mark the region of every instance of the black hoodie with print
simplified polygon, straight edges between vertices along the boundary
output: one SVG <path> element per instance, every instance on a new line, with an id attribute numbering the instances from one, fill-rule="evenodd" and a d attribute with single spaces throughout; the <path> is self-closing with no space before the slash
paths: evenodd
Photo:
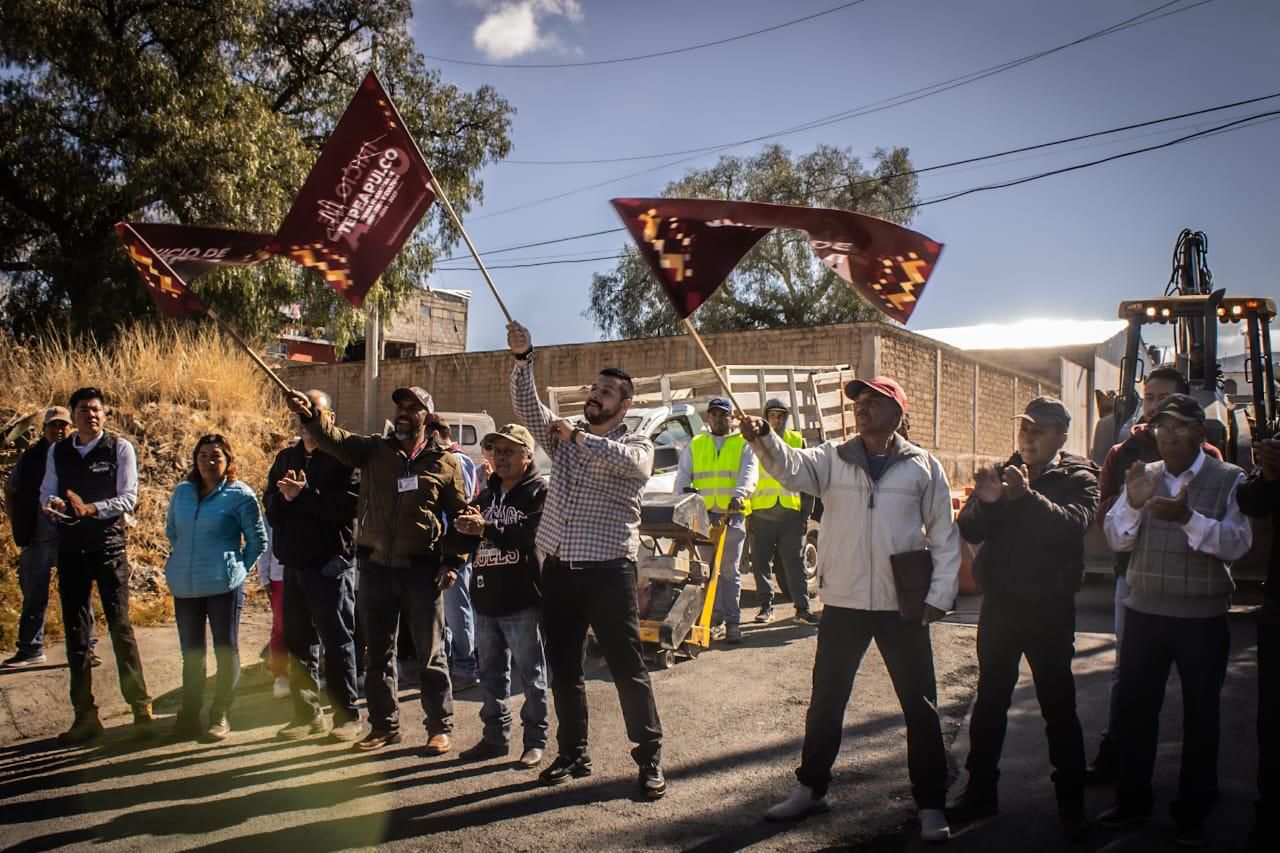
<path id="1" fill-rule="evenodd" d="M 510 615 L 541 603 L 541 562 L 535 547 L 535 540 L 547 489 L 535 463 L 531 461 L 523 478 L 507 493 L 502 493 L 501 478 L 495 473 L 472 505 L 479 507 L 486 524 L 476 549 L 471 584 L 472 605 L 477 613 L 491 617 Z M 476 537 L 466 537 L 470 543 L 476 543 Z"/>

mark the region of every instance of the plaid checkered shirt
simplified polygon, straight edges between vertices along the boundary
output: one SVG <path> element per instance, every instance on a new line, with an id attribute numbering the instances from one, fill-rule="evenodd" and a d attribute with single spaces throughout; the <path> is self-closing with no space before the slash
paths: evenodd
<path id="1" fill-rule="evenodd" d="M 517 415 L 553 460 L 551 479 L 536 540 L 537 549 L 564 562 L 637 559 L 642 494 L 652 471 L 654 450 L 649 438 L 630 433 L 623 422 L 601 437 L 584 431 L 576 445 L 560 440 L 547 427 L 557 416 L 538 399 L 531 359 L 516 362 L 510 380 L 513 407 Z"/>

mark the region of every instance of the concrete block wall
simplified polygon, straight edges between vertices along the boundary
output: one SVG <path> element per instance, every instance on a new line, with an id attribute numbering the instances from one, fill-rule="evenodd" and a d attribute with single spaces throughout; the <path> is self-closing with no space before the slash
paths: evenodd
<path id="1" fill-rule="evenodd" d="M 911 432 L 913 440 L 938 455 L 955 485 L 967 484 L 974 467 L 1004 459 L 1012 448 L 1013 432 L 1009 418 L 1037 394 L 1058 391 L 1033 375 L 972 357 L 936 341 L 885 324 L 869 323 L 711 334 L 703 336 L 714 358 L 721 364 L 850 364 L 856 375 L 884 374 L 902 383 L 911 403 Z M 383 362 L 378 391 L 387 415 L 391 414 L 390 392 L 403 385 L 419 385 L 430 391 L 441 411 L 486 411 L 500 424 L 514 419 L 507 388 L 512 359 L 507 351 L 444 354 Z M 638 377 L 704 368 L 705 364 L 692 339 L 683 336 L 559 345 L 539 348 L 534 371 L 544 398 L 546 387 L 589 383 L 601 366 L 619 366 Z M 297 388 L 322 388 L 334 399 L 340 425 L 359 430 L 363 422 L 363 363 L 327 365 L 301 365 L 286 367 L 285 380 Z"/>

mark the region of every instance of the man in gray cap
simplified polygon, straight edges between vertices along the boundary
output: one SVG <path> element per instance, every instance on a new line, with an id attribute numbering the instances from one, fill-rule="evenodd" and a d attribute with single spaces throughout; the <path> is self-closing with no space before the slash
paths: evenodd
<path id="1" fill-rule="evenodd" d="M 13 538 L 19 549 L 19 580 L 23 601 L 18 630 L 17 653 L 3 662 L 3 667 L 23 667 L 46 662 L 43 639 L 52 570 L 56 561 L 57 533 L 53 524 L 39 509 L 39 494 L 49 448 L 71 433 L 71 416 L 66 408 L 58 406 L 47 409 L 43 415 L 43 431 L 41 437 L 22 454 L 5 484 L 5 512 L 11 522 Z"/>
<path id="2" fill-rule="evenodd" d="M 433 414 L 432 396 L 420 387 L 408 387 L 392 392 L 396 406 L 393 435 L 358 436 L 335 426 L 305 393 L 292 390 L 287 403 L 319 450 L 361 471 L 357 515 L 361 522 L 355 550 L 360 574 L 356 595 L 356 608 L 367 646 L 368 662 L 365 686 L 370 732 L 354 746 L 366 752 L 401 742 L 397 674 L 394 661 L 401 611 L 407 614 L 420 668 L 420 695 L 427 733 L 426 756 L 442 755 L 451 749 L 453 698 L 444 648 L 443 592 L 455 582 L 465 549 L 446 542 L 441 515 L 452 519 L 465 511 L 467 500 L 458 459 L 426 431 Z"/>
<path id="3" fill-rule="evenodd" d="M 785 579 L 786 589 L 794 603 L 796 619 L 811 624 L 817 624 L 818 618 L 810 608 L 803 556 L 807 522 L 813 506 L 812 496 L 787 490 L 769 473 L 761 472 L 750 502 L 752 514 L 750 527 L 751 559 L 761 609 L 754 620 L 758 623 L 770 623 L 774 618 L 771 562 L 776 562 L 781 568 L 780 583 Z M 791 411 L 781 399 L 770 399 L 764 405 L 764 415 L 771 429 L 788 445 L 795 448 L 805 448 L 804 439 L 800 433 L 785 426 Z"/>
<path id="4" fill-rule="evenodd" d="M 1205 411 L 1193 397 L 1175 392 L 1160 402 L 1149 420 L 1161 455 L 1156 463 L 1135 462 L 1126 473 L 1124 489 L 1104 519 L 1104 531 L 1114 551 L 1131 553 L 1126 574 L 1131 590 L 1126 603 L 1125 630 L 1120 650 L 1119 723 L 1122 758 L 1115 805 L 1097 817 L 1101 826 L 1121 830 L 1150 819 L 1153 805 L 1151 778 L 1155 762 L 1160 711 L 1171 664 L 1176 664 L 1182 688 L 1184 717 L 1178 797 L 1169 807 L 1177 825 L 1175 839 L 1180 846 L 1204 846 L 1206 839 L 1205 822 L 1218 796 L 1217 768 L 1221 690 L 1226 674 L 1230 644 L 1227 615 L 1234 586 L 1230 572 L 1231 562 L 1245 555 L 1252 543 L 1252 529 L 1237 504 L 1236 494 L 1245 477 L 1241 469 L 1205 454 Z"/>
<path id="5" fill-rule="evenodd" d="M 1070 840 L 1083 836 L 1090 828 L 1083 811 L 1085 764 L 1082 730 L 1077 714 L 1071 663 L 1074 653 L 1075 610 L 1074 597 L 1083 577 L 1083 540 L 1098 505 L 1097 467 L 1089 460 L 1063 451 L 1072 418 L 1062 402 L 1052 397 L 1036 397 L 1014 418 L 1019 421 L 1016 451 L 1003 466 L 982 469 L 975 473 L 975 490 L 956 520 L 964 539 L 982 545 L 973 570 L 984 592 L 978 625 L 977 646 L 979 669 L 977 694 L 970 725 L 971 746 L 966 765 L 970 777 L 962 795 L 947 806 L 951 823 L 961 823 L 996 814 L 998 769 L 1008 712 L 1023 655 L 1031 669 L 1046 729 L 1062 831 Z"/>

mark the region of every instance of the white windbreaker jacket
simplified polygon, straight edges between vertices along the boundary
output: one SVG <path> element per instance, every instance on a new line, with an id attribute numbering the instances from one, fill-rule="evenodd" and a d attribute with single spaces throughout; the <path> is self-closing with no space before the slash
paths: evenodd
<path id="1" fill-rule="evenodd" d="M 825 604 L 860 610 L 897 611 L 898 605 L 890 561 L 891 554 L 929 548 L 933 563 L 932 583 L 925 602 L 944 611 L 952 609 L 958 589 L 961 539 L 953 517 L 949 484 L 937 458 L 895 434 L 886 465 L 878 481 L 871 479 L 863 443 L 856 436 L 840 445 L 833 441 L 811 449 L 795 449 L 780 441 L 773 431 L 751 445 L 764 469 L 787 489 L 820 497 L 824 507 L 818 543 L 817 573 L 820 597 Z"/>

